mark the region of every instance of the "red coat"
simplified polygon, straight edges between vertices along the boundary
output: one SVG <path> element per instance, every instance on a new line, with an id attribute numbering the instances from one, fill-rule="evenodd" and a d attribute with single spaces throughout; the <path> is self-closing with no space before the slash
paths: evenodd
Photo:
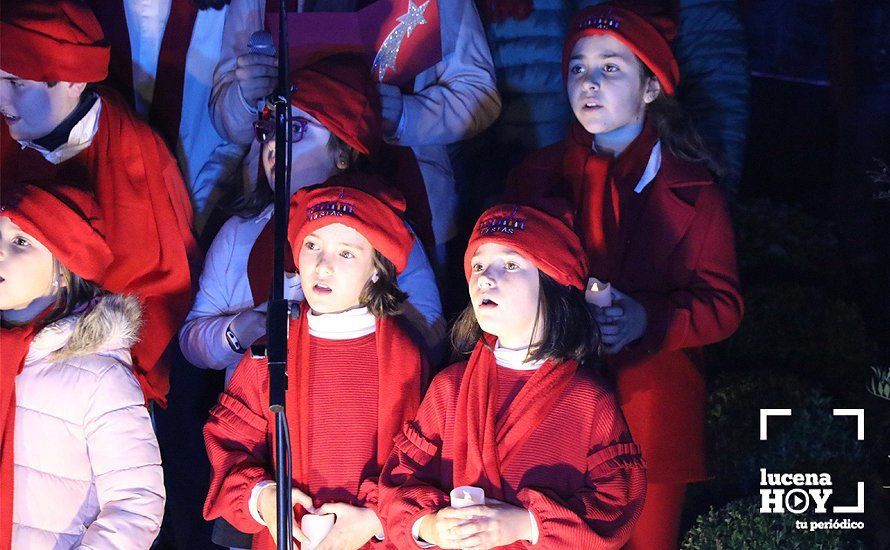
<path id="1" fill-rule="evenodd" d="M 137 295 L 142 303 L 144 324 L 140 334 L 140 340 L 133 348 L 134 369 L 147 400 L 154 399 L 165 405 L 169 384 L 169 366 L 160 357 L 184 320 L 193 299 L 190 262 L 200 262 L 200 254 L 191 231 L 192 211 L 189 196 L 175 160 L 161 139 L 127 107 L 116 93 L 103 91 L 100 99 L 102 103 L 97 132 L 90 146 L 73 157 L 57 165 L 50 163 L 36 149 L 23 149 L 10 138 L 6 125 L 2 125 L 3 140 L 2 159 L 4 190 L 29 182 L 57 181 L 81 187 L 94 193 L 102 212 L 106 239 L 115 259 L 100 285 L 112 292 Z"/>
<path id="2" fill-rule="evenodd" d="M 500 468 L 500 484 L 504 501 L 531 511 L 539 528 L 537 547 L 550 548 L 619 549 L 625 544 L 642 509 L 645 494 L 646 472 L 637 446 L 632 442 L 613 393 L 600 378 L 579 368 L 543 418 L 525 418 L 525 422 L 538 422 L 529 435 L 513 450 L 512 458 Z M 399 548 L 416 548 L 411 527 L 419 519 L 449 505 L 449 493 L 454 486 L 457 441 L 454 434 L 462 431 L 455 425 L 459 393 L 468 363 L 457 363 L 436 376 L 414 420 L 396 438 L 395 448 L 380 478 L 380 505 L 387 537 Z M 517 371 L 498 366 L 497 418 L 500 422 L 534 371 Z M 530 547 L 526 542 L 516 542 L 505 547 L 516 550 Z M 512 426 L 521 432 L 525 426 Z"/>
<path id="3" fill-rule="evenodd" d="M 739 325 L 744 310 L 739 287 L 732 226 L 723 195 L 706 170 L 700 166 L 679 160 L 663 146 L 661 168 L 642 194 L 631 199 L 637 201 L 634 211 L 622 212 L 622 219 L 631 219 L 618 238 L 606 243 L 607 254 L 616 259 L 614 271 L 607 279 L 592 261 L 592 275 L 607 280 L 617 289 L 639 301 L 645 307 L 649 321 L 643 337 L 615 356 L 607 357 L 608 367 L 616 382 L 621 405 L 635 442 L 639 444 L 647 463 L 649 482 L 688 482 L 707 479 L 704 425 L 706 392 L 700 347 L 729 337 Z M 537 198 L 555 195 L 573 200 L 571 189 L 563 177 L 563 158 L 569 146 L 565 140 L 531 154 L 511 175 L 508 190 L 509 199 L 534 203 Z"/>

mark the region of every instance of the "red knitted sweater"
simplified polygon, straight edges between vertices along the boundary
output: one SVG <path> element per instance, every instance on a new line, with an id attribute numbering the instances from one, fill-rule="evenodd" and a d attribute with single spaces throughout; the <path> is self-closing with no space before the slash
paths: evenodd
<path id="1" fill-rule="evenodd" d="M 315 506 L 328 502 L 343 502 L 377 510 L 378 476 L 389 447 L 378 454 L 378 441 L 391 441 L 401 425 L 415 414 L 419 399 L 422 359 L 419 350 L 392 319 L 378 319 L 376 333 L 349 340 L 331 340 L 307 336 L 308 388 L 301 386 L 294 361 L 300 350 L 289 353 L 287 415 L 291 433 L 294 485 L 313 497 Z M 241 362 L 204 428 L 204 438 L 211 464 L 211 483 L 204 509 L 205 519 L 223 517 L 241 531 L 255 534 L 253 549 L 275 549 L 266 527 L 252 518 L 248 507 L 250 494 L 259 481 L 274 479 L 273 450 L 274 417 L 268 409 L 269 375 L 266 361 L 246 358 Z M 305 438 L 299 435 L 299 400 L 308 394 L 308 425 Z M 381 427 L 380 406 L 384 412 L 395 403 L 404 403 L 398 418 Z M 302 479 L 299 473 L 299 453 L 308 446 L 306 474 Z M 289 347 L 300 347 L 294 338 L 300 329 L 299 321 L 292 321 Z M 387 361 L 392 380 L 381 380 L 378 372 L 383 372 L 381 361 Z M 365 546 L 387 545 L 374 539 Z M 415 391 L 415 396 L 405 396 L 405 391 Z"/>
<path id="2" fill-rule="evenodd" d="M 507 502 L 531 510 L 539 527 L 538 546 L 546 548 L 620 548 L 628 539 L 644 502 L 646 474 L 638 448 L 632 441 L 614 395 L 600 379 L 580 369 L 554 406 L 502 472 L 502 484 Z M 455 406 L 466 363 L 451 366 L 435 378 L 413 422 L 396 439 L 396 447 L 381 475 L 380 513 L 385 518 L 386 537 L 400 548 L 417 547 L 410 532 L 416 519 L 449 505 L 448 493 L 453 487 L 454 430 Z M 533 372 L 498 367 L 498 415 L 502 414 Z M 517 542 L 507 548 L 526 548 L 528 544 Z"/>

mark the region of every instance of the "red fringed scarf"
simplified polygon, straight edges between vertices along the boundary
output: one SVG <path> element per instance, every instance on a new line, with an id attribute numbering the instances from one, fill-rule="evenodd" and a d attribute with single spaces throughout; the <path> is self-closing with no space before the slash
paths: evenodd
<path id="1" fill-rule="evenodd" d="M 454 486 L 469 485 L 481 487 L 489 498 L 504 499 L 501 472 L 552 408 L 572 379 L 579 365 L 574 361 L 559 363 L 548 360 L 532 375 L 509 405 L 503 416 L 495 419 L 498 393 L 497 368 L 493 351 L 495 336 L 485 334 L 478 342 L 469 360 L 460 385 L 455 415 L 453 476 Z"/>
<path id="2" fill-rule="evenodd" d="M 623 241 L 620 234 L 623 206 L 634 193 L 634 189 L 642 176 L 658 136 L 653 126 L 648 121 L 639 135 L 617 158 L 598 154 L 592 150 L 593 135 L 589 133 L 576 121 L 570 129 L 566 142 L 568 146 L 563 161 L 563 176 L 570 184 L 573 200 L 577 207 L 577 229 L 581 235 L 589 263 L 598 276 L 607 280 L 615 277 L 622 256 L 620 252 Z"/>
<path id="3" fill-rule="evenodd" d="M 394 436 L 399 433 L 405 420 L 415 417 L 420 404 L 424 360 L 417 346 L 412 343 L 405 332 L 398 329 L 396 317 L 385 316 L 377 319 L 375 336 L 378 362 L 378 393 L 377 466 L 379 472 L 392 451 Z M 288 375 L 288 387 L 297 389 L 286 393 L 286 413 L 291 432 L 292 470 L 296 486 L 306 491 L 305 483 L 308 479 L 309 455 L 309 445 L 305 443 L 309 433 L 310 400 L 309 393 L 309 362 L 310 348 L 309 341 L 308 304 L 304 301 L 301 305 L 301 313 L 298 319 L 291 319 L 289 331 L 287 371 Z"/>
<path id="4" fill-rule="evenodd" d="M 12 328 L 0 328 L 0 428 L 2 432 L 0 436 L 0 550 L 7 550 L 11 548 L 14 468 L 14 434 L 16 405 L 15 390 L 15 378 L 21 372 L 32 341 L 43 325 L 36 321 L 26 325 Z"/>

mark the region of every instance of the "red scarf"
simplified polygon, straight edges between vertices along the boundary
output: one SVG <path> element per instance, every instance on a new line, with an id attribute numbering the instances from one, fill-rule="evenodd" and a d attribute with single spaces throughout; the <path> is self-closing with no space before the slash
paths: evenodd
<path id="1" fill-rule="evenodd" d="M 181 116 L 186 59 L 198 10 L 192 0 L 172 0 L 170 10 L 160 48 L 149 120 L 165 140 L 172 151 L 176 151 Z M 105 33 L 106 39 L 111 46 L 110 75 L 106 82 L 118 90 L 133 104 L 134 97 L 131 47 L 123 0 L 90 0 L 90 4 Z"/>
<path id="2" fill-rule="evenodd" d="M 201 256 L 191 231 L 192 209 L 188 193 L 174 160 L 159 137 L 125 104 L 123 98 L 114 90 L 102 89 L 99 96 L 102 103 L 97 132 L 90 146 L 70 159 L 54 166 L 33 148 L 3 147 L 4 192 L 8 184 L 12 190 L 28 181 L 65 181 L 94 193 L 105 223 L 107 242 L 115 258 L 100 286 L 114 293 L 136 294 L 142 302 L 145 322 L 138 342 L 133 346 L 134 371 L 147 400 L 156 400 L 164 407 L 169 386 L 169 365 L 162 355 L 184 320 L 193 298 L 191 272 L 200 273 Z M 5 134 L 7 125 L 0 125 Z"/>
<path id="3" fill-rule="evenodd" d="M 247 275 L 255 308 L 268 300 L 271 293 L 272 279 L 272 265 L 274 241 L 274 226 L 273 219 L 270 219 L 260 233 L 249 254 L 247 268 Z M 296 269 L 291 248 L 289 242 L 285 242 L 284 258 L 285 270 L 290 273 L 294 273 Z"/>
<path id="4" fill-rule="evenodd" d="M 424 360 L 418 346 L 411 342 L 406 333 L 398 328 L 396 317 L 385 316 L 377 319 L 375 332 L 378 366 L 378 393 L 377 468 L 381 470 L 393 447 L 393 439 L 400 431 L 406 419 L 413 419 L 420 405 L 422 376 L 424 370 Z M 292 443 L 292 469 L 295 486 L 306 490 L 305 484 L 308 479 L 309 447 L 307 440 L 309 432 L 310 399 L 309 392 L 309 362 L 310 348 L 309 341 L 308 304 L 304 301 L 301 305 L 300 318 L 291 320 L 289 330 L 287 371 L 289 389 L 286 394 L 286 408 Z"/>
<path id="5" fill-rule="evenodd" d="M 574 202 L 578 209 L 578 226 L 591 268 L 601 278 L 608 280 L 615 277 L 621 257 L 621 214 L 623 207 L 631 196 L 644 171 L 658 136 L 653 126 L 648 121 L 639 136 L 616 158 L 595 153 L 592 148 L 593 137 L 575 120 L 566 139 L 567 147 L 563 162 L 563 175 L 570 185 Z"/>
<path id="6" fill-rule="evenodd" d="M 496 419 L 498 390 L 497 369 L 493 351 L 495 337 L 485 333 L 477 344 L 469 360 L 461 382 L 455 413 L 453 479 L 454 486 L 470 485 L 482 488 L 487 497 L 503 500 L 502 477 L 503 470 L 553 407 L 572 379 L 578 367 L 576 360 L 559 363 L 549 360 L 536 370 L 500 417 Z"/>
<path id="7" fill-rule="evenodd" d="M 35 320 L 26 325 L 12 328 L 0 328 L 0 430 L 0 503 L 0 550 L 11 549 L 14 469 L 14 435 L 16 404 L 15 391 L 15 378 L 21 372 L 32 341 L 43 325 Z"/>

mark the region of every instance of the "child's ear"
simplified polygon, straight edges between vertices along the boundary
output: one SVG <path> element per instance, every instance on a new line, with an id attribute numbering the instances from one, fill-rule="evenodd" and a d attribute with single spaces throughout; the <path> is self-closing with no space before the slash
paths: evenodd
<path id="1" fill-rule="evenodd" d="M 376 270 L 375 270 L 370 279 L 372 283 L 377 283 L 379 279 L 379 272 Z"/>
<path id="2" fill-rule="evenodd" d="M 643 98 L 645 103 L 648 104 L 652 103 L 661 93 L 661 87 L 660 83 L 656 77 L 651 77 L 647 79 L 647 80 Z"/>
<path id="3" fill-rule="evenodd" d="M 64 84 L 67 88 L 67 94 L 70 98 L 75 99 L 79 99 L 86 87 L 86 83 L 82 82 L 65 82 Z"/>
<path id="4" fill-rule="evenodd" d="M 344 151 L 340 151 L 337 155 L 336 163 L 336 167 L 341 171 L 346 171 L 349 167 L 349 160 L 347 155 Z"/>

